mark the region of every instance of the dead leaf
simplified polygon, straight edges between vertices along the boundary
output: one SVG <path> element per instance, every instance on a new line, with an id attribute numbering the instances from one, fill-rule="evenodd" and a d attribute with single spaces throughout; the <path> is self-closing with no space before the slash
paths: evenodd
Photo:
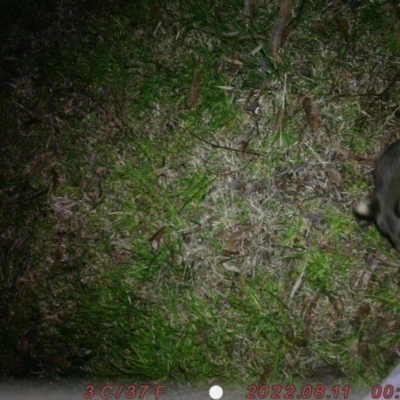
<path id="1" fill-rule="evenodd" d="M 233 273 L 240 274 L 242 272 L 238 267 L 226 265 L 223 265 L 224 269 L 230 272 L 235 272 Z"/>
<path id="2" fill-rule="evenodd" d="M 268 382 L 272 372 L 274 368 L 273 365 L 267 365 L 269 366 L 265 366 L 262 374 L 259 379 L 259 385 L 260 385 L 264 384 Z"/>
<path id="3" fill-rule="evenodd" d="M 81 180 L 73 182 L 72 184 L 74 187 L 78 187 L 84 189 L 88 187 L 91 183 L 91 179 L 81 179 Z"/>
<path id="4" fill-rule="evenodd" d="M 278 53 L 281 46 L 282 36 L 287 23 L 288 18 L 290 14 L 292 6 L 292 0 L 282 0 L 280 10 L 271 33 L 270 44 L 272 52 L 272 56 L 277 63 L 281 63 L 282 61 Z"/>
<path id="5" fill-rule="evenodd" d="M 314 313 L 316 307 L 321 294 L 321 293 L 322 292 L 318 291 L 317 292 L 310 300 L 307 309 L 305 313 L 304 318 L 305 327 L 303 337 L 307 340 L 309 339 L 312 333 L 312 324 Z"/>
<path id="6" fill-rule="evenodd" d="M 367 316 L 371 314 L 371 307 L 367 304 L 363 304 L 359 306 L 356 312 L 356 316 L 359 317 L 363 317 Z"/>
<path id="7" fill-rule="evenodd" d="M 349 24 L 346 18 L 342 17 L 338 14 L 337 13 L 334 17 L 336 23 L 338 27 L 340 32 L 345 40 L 348 41 L 349 41 L 351 36 L 350 33 Z"/>
<path id="8" fill-rule="evenodd" d="M 337 251 L 336 247 L 332 246 L 333 245 L 322 244 L 321 247 L 321 249 L 330 254 L 336 254 L 337 252 Z"/>
<path id="9" fill-rule="evenodd" d="M 277 114 L 276 117 L 272 134 L 275 135 L 278 131 L 282 125 L 284 119 L 285 109 L 284 104 L 282 104 L 282 105 L 279 109 Z"/>
<path id="10" fill-rule="evenodd" d="M 253 56 L 257 54 L 264 46 L 264 43 L 262 42 L 260 43 L 252 50 L 250 54 Z"/>
<path id="11" fill-rule="evenodd" d="M 113 253 L 112 253 L 115 260 L 120 261 L 125 261 L 129 259 L 130 257 L 130 253 L 126 251 L 122 250 L 123 251 L 113 251 Z"/>
<path id="12" fill-rule="evenodd" d="M 250 140 L 250 137 L 243 135 L 241 135 L 234 140 L 234 144 L 237 146 L 247 146 Z"/>
<path id="13" fill-rule="evenodd" d="M 259 99 L 260 101 L 260 94 L 256 91 L 255 87 L 249 91 L 249 92 L 246 98 L 245 104 L 245 108 L 248 113 L 250 113 L 250 115 L 254 114 L 254 113 L 259 106 L 260 104 Z"/>
<path id="14" fill-rule="evenodd" d="M 55 91 L 50 88 L 46 88 L 46 89 L 37 107 L 37 111 L 41 112 L 42 111 L 46 109 L 53 99 L 55 95 Z"/>
<path id="15" fill-rule="evenodd" d="M 226 245 L 225 250 L 230 251 L 237 251 L 237 248 L 239 244 L 242 239 L 242 235 L 253 227 L 253 225 L 247 225 L 249 226 L 245 226 L 232 234 L 229 238 Z"/>
<path id="16" fill-rule="evenodd" d="M 222 55 L 220 58 L 221 61 L 231 64 L 232 72 L 233 74 L 237 74 L 240 70 L 240 67 L 244 65 L 245 64 L 241 61 L 242 57 L 241 53 L 240 52 L 236 52 L 233 58 Z"/>
<path id="17" fill-rule="evenodd" d="M 302 216 L 307 219 L 311 222 L 316 223 L 320 223 L 325 221 L 325 217 L 319 215 L 311 212 L 304 212 L 303 211 Z"/>
<path id="18" fill-rule="evenodd" d="M 189 102 L 186 108 L 190 110 L 196 103 L 198 99 L 199 85 L 199 80 L 197 70 L 195 70 L 191 88 L 191 93 Z"/>
<path id="19" fill-rule="evenodd" d="M 386 326 L 390 329 L 394 331 L 398 331 L 399 328 L 400 330 L 400 320 L 389 320 L 391 321 L 386 321 Z"/>
<path id="20" fill-rule="evenodd" d="M 303 99 L 303 107 L 306 114 L 306 118 L 308 123 L 314 131 L 318 129 L 322 123 L 319 109 L 317 105 L 311 98 L 307 97 Z"/>
<path id="21" fill-rule="evenodd" d="M 242 56 L 240 52 L 236 52 L 234 58 L 235 61 L 232 66 L 232 72 L 233 74 L 237 74 L 240 70 L 241 65 L 243 65 L 242 61 L 241 60 Z"/>
<path id="22" fill-rule="evenodd" d="M 250 142 L 250 137 L 248 140 L 242 143 L 241 150 L 243 152 L 245 152 Z"/>
<path id="23" fill-rule="evenodd" d="M 166 230 L 167 226 L 162 226 L 150 239 L 151 247 L 156 251 L 158 250 L 161 244 L 161 241 L 163 237 Z"/>
<path id="24" fill-rule="evenodd" d="M 242 66 L 245 64 L 238 58 L 240 58 L 240 54 L 238 53 L 236 53 L 234 58 L 230 58 L 226 56 L 221 56 L 220 59 L 222 61 L 233 64 L 238 66 Z"/>
<path id="25" fill-rule="evenodd" d="M 251 138 L 244 135 L 241 135 L 235 139 L 234 142 L 236 146 L 241 146 L 241 150 L 245 152 L 250 142 Z"/>
<path id="26" fill-rule="evenodd" d="M 334 300 L 333 306 L 335 310 L 337 316 L 341 316 L 343 314 L 344 310 L 344 302 L 340 299 L 338 298 Z"/>
<path id="27" fill-rule="evenodd" d="M 375 167 L 376 163 L 376 160 L 372 160 L 364 158 L 365 157 L 360 157 L 349 151 L 341 146 L 338 142 L 332 141 L 332 145 L 335 149 L 337 151 L 346 158 L 352 160 L 354 160 L 367 167 Z"/>
<path id="28" fill-rule="evenodd" d="M 221 255 L 226 258 L 222 260 L 221 261 L 220 263 L 223 263 L 227 261 L 226 259 L 227 258 L 231 259 L 233 256 L 237 256 L 239 253 L 238 251 L 234 250 L 223 250 L 221 254 Z"/>
<path id="29" fill-rule="evenodd" d="M 329 301 L 333 306 L 335 310 L 337 315 L 339 316 L 343 313 L 344 309 L 344 302 L 339 298 L 337 298 L 330 293 L 329 291 L 325 290 L 321 291 L 327 296 Z"/>
<path id="30" fill-rule="evenodd" d="M 296 20 L 292 20 L 289 24 L 287 24 L 282 34 L 280 45 L 280 47 L 283 47 L 288 37 L 289 37 L 296 25 Z"/>

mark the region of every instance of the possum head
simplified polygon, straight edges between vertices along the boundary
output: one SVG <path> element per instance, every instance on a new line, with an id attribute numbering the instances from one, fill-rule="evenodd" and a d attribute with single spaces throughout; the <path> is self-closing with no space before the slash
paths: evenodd
<path id="1" fill-rule="evenodd" d="M 374 172 L 375 178 L 375 186 L 373 195 L 368 199 L 361 202 L 355 207 L 355 212 L 362 217 L 373 219 L 381 232 L 389 238 L 396 249 L 400 252 L 400 140 L 397 140 L 388 147 L 381 156 L 378 161 Z"/>
<path id="2" fill-rule="evenodd" d="M 396 250 L 400 251 L 400 198 L 396 199 L 392 199 L 392 201 L 388 201 L 388 199 L 380 200 L 378 196 L 374 195 L 368 199 L 361 201 L 355 208 L 355 212 L 360 216 L 366 218 L 373 219 L 382 233 L 390 239 Z"/>

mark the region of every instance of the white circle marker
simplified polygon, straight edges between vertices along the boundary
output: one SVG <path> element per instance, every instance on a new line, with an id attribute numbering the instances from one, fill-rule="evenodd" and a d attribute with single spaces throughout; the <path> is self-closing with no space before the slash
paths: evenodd
<path id="1" fill-rule="evenodd" d="M 223 390 L 220 386 L 216 385 L 214 386 L 212 386 L 209 391 L 209 396 L 210 394 L 211 399 L 216 400 L 218 400 L 222 398 L 223 394 Z"/>

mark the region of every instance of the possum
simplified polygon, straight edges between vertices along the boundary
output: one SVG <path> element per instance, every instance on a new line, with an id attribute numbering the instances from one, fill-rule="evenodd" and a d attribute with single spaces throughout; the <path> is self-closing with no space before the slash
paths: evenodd
<path id="1" fill-rule="evenodd" d="M 374 172 L 375 178 L 375 186 L 374 191 L 371 197 L 358 203 L 354 210 L 360 216 L 366 218 L 373 219 L 382 233 L 389 238 L 396 250 L 400 251 L 400 140 L 397 140 L 388 147 L 381 156 L 378 161 Z"/>

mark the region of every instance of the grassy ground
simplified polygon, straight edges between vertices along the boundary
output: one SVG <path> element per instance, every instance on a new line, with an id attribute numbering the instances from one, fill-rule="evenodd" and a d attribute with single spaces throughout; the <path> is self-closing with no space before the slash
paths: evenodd
<path id="1" fill-rule="evenodd" d="M 373 160 L 399 133 L 398 69 L 400 44 L 398 19 L 390 1 L 357 1 L 330 6 L 319 0 L 308 0 L 300 19 L 280 52 L 282 64 L 273 64 L 269 44 L 272 28 L 280 8 L 279 1 L 257 1 L 249 18 L 241 1 L 207 1 L 143 2 L 45 2 L 34 4 L 12 2 L 2 5 L 0 110 L 2 119 L 0 246 L 1 296 L 0 367 L 4 377 L 69 377 L 126 378 L 156 382 L 276 382 L 335 381 L 370 385 L 389 372 L 399 360 L 400 342 L 399 272 L 377 261 L 384 256 L 396 262 L 398 255 L 372 224 L 356 219 L 351 210 L 357 199 L 367 196 L 374 182 L 368 168 L 339 149 Z M 302 105 L 307 96 L 320 111 L 322 125 L 311 128 Z"/>

